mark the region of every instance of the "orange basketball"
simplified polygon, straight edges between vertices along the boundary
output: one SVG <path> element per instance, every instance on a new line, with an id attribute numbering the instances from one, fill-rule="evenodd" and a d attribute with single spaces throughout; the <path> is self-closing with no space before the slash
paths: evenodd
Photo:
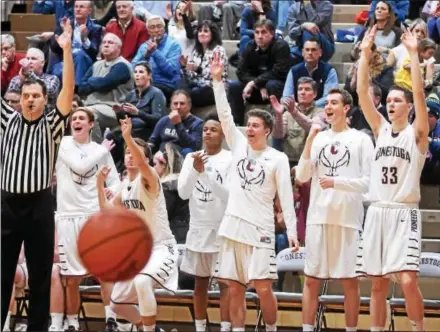
<path id="1" fill-rule="evenodd" d="M 90 218 L 79 233 L 78 242 L 78 249 L 79 255 L 85 268 L 98 279 L 109 282 L 122 281 L 134 278 L 144 267 L 150 258 L 153 245 L 153 240 L 151 232 L 145 222 L 134 212 L 120 208 L 112 208 L 97 213 Z"/>

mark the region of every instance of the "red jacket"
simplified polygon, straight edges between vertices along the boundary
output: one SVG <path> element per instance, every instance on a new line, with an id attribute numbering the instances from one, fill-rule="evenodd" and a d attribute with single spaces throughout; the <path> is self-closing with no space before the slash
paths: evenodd
<path id="1" fill-rule="evenodd" d="M 26 57 L 26 53 L 17 53 L 16 52 L 14 61 L 10 64 L 9 65 L 7 71 L 1 71 L 1 95 L 4 95 L 12 78 L 19 74 L 20 68 L 21 70 L 21 66 L 19 63 L 20 60 Z"/>
<path id="2" fill-rule="evenodd" d="M 133 17 L 126 30 L 125 33 L 117 21 L 112 21 L 106 26 L 105 33 L 112 33 L 116 35 L 121 39 L 122 43 L 121 54 L 127 61 L 131 62 L 140 46 L 149 39 L 145 23 L 137 18 Z"/>

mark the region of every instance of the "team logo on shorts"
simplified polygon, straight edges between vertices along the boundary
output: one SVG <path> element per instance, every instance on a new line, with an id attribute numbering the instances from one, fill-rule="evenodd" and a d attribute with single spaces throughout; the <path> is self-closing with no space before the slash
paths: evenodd
<path id="1" fill-rule="evenodd" d="M 243 189 L 250 191 L 252 186 L 259 185 L 261 186 L 264 182 L 265 178 L 265 172 L 262 166 L 254 160 L 249 160 L 246 158 L 242 158 L 237 164 L 237 170 L 241 180 L 240 184 Z"/>
<path id="2" fill-rule="evenodd" d="M 350 152 L 347 146 L 338 142 L 332 144 L 328 144 L 323 147 L 319 154 L 318 159 L 319 164 L 320 164 L 326 168 L 325 176 L 338 176 L 338 169 L 343 166 L 348 166 L 350 162 Z"/>
<path id="3" fill-rule="evenodd" d="M 74 182 L 79 185 L 85 185 L 88 181 L 90 178 L 94 177 L 96 173 L 98 170 L 98 165 L 95 165 L 94 167 L 85 173 L 83 174 L 79 174 L 74 171 L 71 169 L 72 178 L 73 182 Z"/>

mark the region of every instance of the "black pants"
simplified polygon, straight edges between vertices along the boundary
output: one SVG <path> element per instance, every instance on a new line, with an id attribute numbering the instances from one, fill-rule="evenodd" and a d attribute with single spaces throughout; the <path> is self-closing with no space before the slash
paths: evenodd
<path id="1" fill-rule="evenodd" d="M 54 219 L 53 200 L 50 188 L 40 192 L 29 194 L 13 194 L 2 191 L 1 196 L 1 328 L 3 328 L 8 311 L 19 253 L 23 242 L 24 246 L 26 262 L 29 274 L 29 296 L 28 331 L 48 331 L 48 324 L 50 305 L 51 272 L 53 263 L 54 251 Z"/>

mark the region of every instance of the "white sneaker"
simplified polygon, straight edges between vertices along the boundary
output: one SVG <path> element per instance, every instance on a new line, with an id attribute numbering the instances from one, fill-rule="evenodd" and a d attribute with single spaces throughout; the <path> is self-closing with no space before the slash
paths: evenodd
<path id="1" fill-rule="evenodd" d="M 19 323 L 17 325 L 16 323 L 15 330 L 16 331 L 27 331 L 27 324 Z"/>
<path id="2" fill-rule="evenodd" d="M 52 324 L 49 328 L 49 331 L 55 331 L 53 332 L 57 331 L 61 331 L 60 330 L 57 326 L 53 325 Z"/>

